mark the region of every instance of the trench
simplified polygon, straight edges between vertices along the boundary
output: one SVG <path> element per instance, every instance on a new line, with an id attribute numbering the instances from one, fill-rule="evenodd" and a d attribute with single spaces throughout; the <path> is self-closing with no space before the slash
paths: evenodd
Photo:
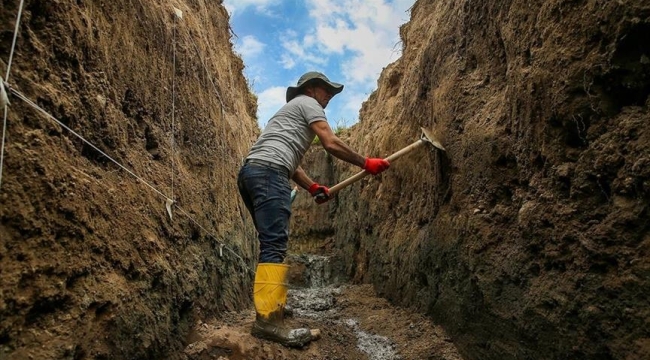
<path id="1" fill-rule="evenodd" d="M 442 329 L 425 316 L 414 311 L 393 306 L 385 299 L 377 297 L 371 284 L 358 285 L 350 284 L 343 271 L 342 262 L 335 257 L 311 254 L 288 255 L 286 261 L 290 266 L 288 280 L 290 289 L 287 298 L 287 305 L 293 308 L 293 316 L 285 318 L 285 324 L 291 328 L 305 327 L 320 330 L 321 338 L 300 349 L 287 348 L 272 342 L 255 338 L 249 333 L 255 317 L 254 309 L 219 314 L 216 318 L 203 319 L 196 324 L 186 342 L 185 350 L 174 357 L 187 360 L 228 359 L 326 359 L 385 360 L 410 359 L 462 360 L 452 339 L 448 337 Z"/>
<path id="2" fill-rule="evenodd" d="M 396 350 L 396 343 L 388 337 L 367 332 L 362 329 L 358 319 L 347 317 L 341 314 L 340 307 L 336 300 L 346 285 L 342 284 L 343 275 L 337 271 L 330 257 L 321 255 L 305 254 L 290 256 L 289 263 L 300 264 L 303 269 L 301 286 L 294 286 L 289 290 L 287 303 L 293 307 L 296 316 L 310 318 L 326 324 L 331 323 L 349 328 L 355 336 L 357 349 L 367 356 L 368 360 L 393 360 L 404 359 Z"/>

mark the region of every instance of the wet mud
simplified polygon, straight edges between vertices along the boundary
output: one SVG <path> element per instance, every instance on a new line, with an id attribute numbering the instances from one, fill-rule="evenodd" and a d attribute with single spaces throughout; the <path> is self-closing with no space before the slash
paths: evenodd
<path id="1" fill-rule="evenodd" d="M 306 283 L 315 285 L 311 287 L 294 287 L 289 291 L 288 303 L 294 310 L 294 316 L 286 322 L 296 327 L 320 328 L 322 338 L 300 349 L 289 349 L 271 342 L 257 339 L 249 334 L 254 318 L 254 311 L 232 312 L 218 320 L 206 320 L 197 325 L 183 353 L 184 358 L 189 360 L 220 359 L 357 359 L 379 360 L 418 359 L 462 360 L 451 340 L 440 327 L 436 326 L 428 319 L 411 311 L 392 306 L 385 300 L 377 297 L 371 285 L 344 285 L 334 282 L 336 276 L 328 270 L 330 258 L 318 255 L 292 256 L 293 268 L 300 269 Z"/>

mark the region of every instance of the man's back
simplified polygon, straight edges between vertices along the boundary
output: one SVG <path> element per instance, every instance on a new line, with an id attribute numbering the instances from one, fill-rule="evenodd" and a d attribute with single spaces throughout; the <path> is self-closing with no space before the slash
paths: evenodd
<path id="1" fill-rule="evenodd" d="M 257 141 L 250 150 L 247 159 L 256 159 L 266 161 L 286 167 L 292 174 L 299 165 L 302 158 L 316 135 L 309 125 L 316 121 L 326 121 L 324 110 L 316 100 L 309 96 L 299 95 L 283 106 L 270 120 Z"/>

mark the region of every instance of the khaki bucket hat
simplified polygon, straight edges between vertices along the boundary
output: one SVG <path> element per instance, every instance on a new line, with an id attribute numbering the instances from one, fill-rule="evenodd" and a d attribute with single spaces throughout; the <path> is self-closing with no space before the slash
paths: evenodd
<path id="1" fill-rule="evenodd" d="M 332 82 L 323 74 L 319 72 L 311 71 L 313 72 L 308 72 L 302 75 L 299 79 L 296 86 L 292 86 L 287 88 L 286 95 L 286 100 L 287 102 L 291 101 L 294 97 L 298 95 L 301 88 L 311 81 L 316 80 L 321 80 L 329 87 L 331 92 L 333 96 L 339 93 L 344 89 L 344 85 L 338 83 Z"/>

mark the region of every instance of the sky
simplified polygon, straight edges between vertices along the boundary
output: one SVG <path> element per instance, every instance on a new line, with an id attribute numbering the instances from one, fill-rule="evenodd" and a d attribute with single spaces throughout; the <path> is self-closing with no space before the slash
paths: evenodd
<path id="1" fill-rule="evenodd" d="M 332 99 L 325 110 L 330 124 L 333 128 L 341 126 L 348 127 L 357 122 L 361 105 L 376 88 L 379 76 L 383 68 L 401 57 L 402 44 L 399 35 L 399 27 L 410 19 L 409 9 L 416 0 L 225 0 L 224 4 L 231 17 L 230 23 L 234 33 L 235 51 L 243 58 L 245 66 L 244 74 L 258 98 L 258 122 L 262 128 L 284 103 L 287 86 L 295 86 L 300 76 L 308 71 L 321 71 L 332 81 L 345 84 L 344 90 Z"/>

